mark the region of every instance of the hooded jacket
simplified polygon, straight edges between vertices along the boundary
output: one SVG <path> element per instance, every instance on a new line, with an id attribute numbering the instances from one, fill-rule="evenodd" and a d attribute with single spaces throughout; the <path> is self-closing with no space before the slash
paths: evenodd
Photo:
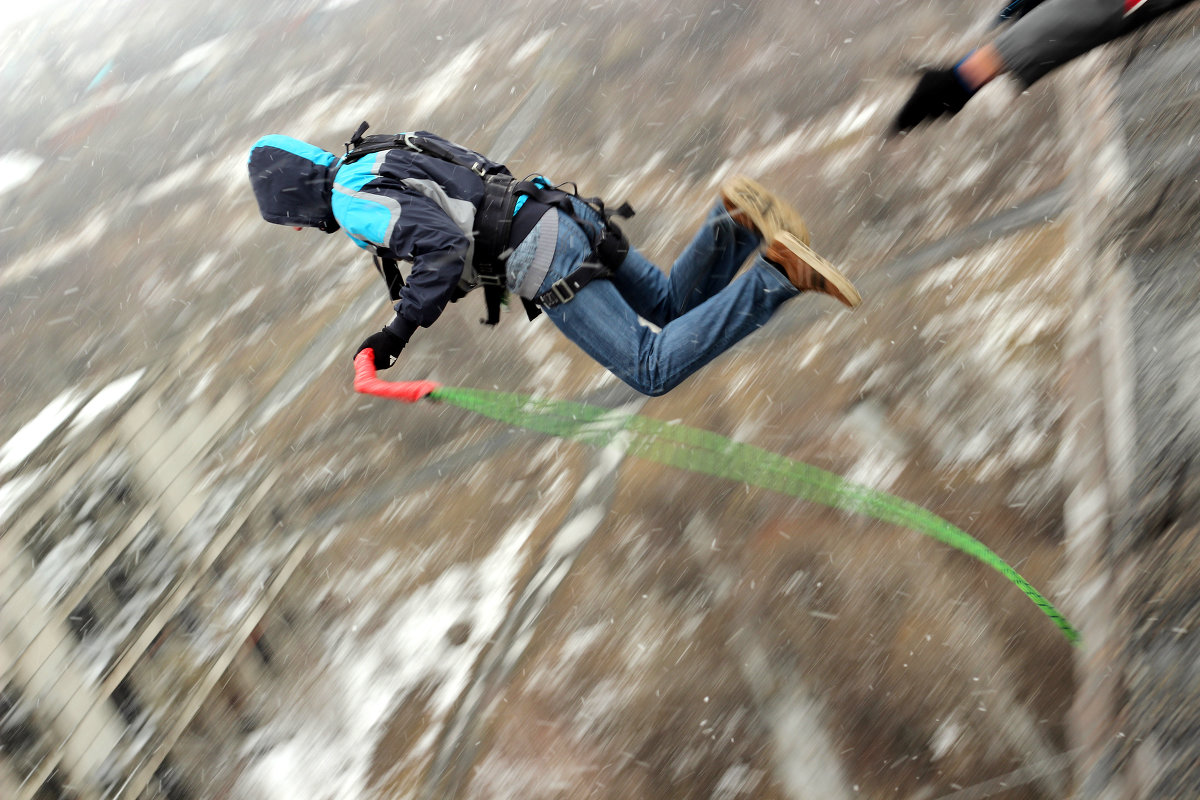
<path id="1" fill-rule="evenodd" d="M 272 223 L 318 228 L 330 234 L 340 228 L 356 245 L 383 257 L 412 262 L 412 269 L 396 303 L 396 317 L 385 327 L 406 344 L 417 327 L 429 327 L 441 314 L 447 303 L 474 287 L 474 273 L 470 266 L 474 217 L 483 197 L 483 182 L 473 171 L 433 156 L 402 149 L 384 150 L 342 166 L 335 155 L 314 145 L 286 136 L 268 135 L 254 143 L 248 159 L 250 181 L 263 218 Z M 420 132 L 420 136 L 436 140 L 448 148 L 470 152 L 431 133 Z"/>
<path id="2" fill-rule="evenodd" d="M 259 140 L 252 149 L 248 162 L 251 183 L 262 217 L 269 222 L 292 226 L 315 227 L 330 234 L 339 228 L 331 206 L 332 169 L 337 157 L 323 149 L 286 136 L 270 135 Z"/>

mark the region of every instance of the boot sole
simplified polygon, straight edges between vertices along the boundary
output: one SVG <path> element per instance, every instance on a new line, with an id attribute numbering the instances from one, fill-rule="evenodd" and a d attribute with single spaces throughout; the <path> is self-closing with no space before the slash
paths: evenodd
<path id="1" fill-rule="evenodd" d="M 808 228 L 802 216 L 788 204 L 757 182 L 745 176 L 734 176 L 721 187 L 722 198 L 730 205 L 745 214 L 764 242 L 771 242 L 786 231 L 807 244 L 810 240 Z"/>
<path id="2" fill-rule="evenodd" d="M 836 290 L 826 292 L 853 309 L 861 304 L 861 296 L 850 280 L 831 263 L 819 255 L 807 244 L 786 230 L 778 236 L 777 241 L 792 251 L 824 278 L 829 289 Z"/>

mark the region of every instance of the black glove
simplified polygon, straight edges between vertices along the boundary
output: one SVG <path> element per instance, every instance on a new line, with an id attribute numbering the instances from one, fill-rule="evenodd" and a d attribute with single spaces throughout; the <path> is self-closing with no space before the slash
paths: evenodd
<path id="1" fill-rule="evenodd" d="M 953 115 L 962 109 L 975 93 L 963 85 L 953 68 L 924 71 L 916 87 L 897 117 L 893 126 L 893 133 L 907 132 L 924 121 L 935 119 L 946 114 Z"/>
<path id="2" fill-rule="evenodd" d="M 356 352 L 355 357 L 365 349 L 369 348 L 373 349 L 375 369 L 380 370 L 387 369 L 395 363 L 405 344 L 400 338 L 385 328 L 378 332 L 371 335 L 361 344 Z"/>

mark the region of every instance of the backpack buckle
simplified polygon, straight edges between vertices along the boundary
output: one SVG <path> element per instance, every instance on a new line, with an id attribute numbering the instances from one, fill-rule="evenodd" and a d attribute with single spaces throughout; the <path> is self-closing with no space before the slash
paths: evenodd
<path id="1" fill-rule="evenodd" d="M 369 126 L 368 122 L 364 120 L 358 127 L 348 142 L 344 142 L 347 155 L 362 142 L 362 138 Z"/>

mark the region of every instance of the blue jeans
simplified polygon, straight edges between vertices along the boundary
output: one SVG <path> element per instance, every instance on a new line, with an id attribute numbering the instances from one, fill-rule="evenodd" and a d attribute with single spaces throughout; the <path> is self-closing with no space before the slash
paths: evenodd
<path id="1" fill-rule="evenodd" d="M 761 328 L 784 302 L 799 293 L 785 276 L 759 256 L 742 276 L 734 280 L 734 275 L 760 244 L 759 236 L 734 222 L 719 202 L 667 275 L 631 247 L 622 266 L 609 279 L 593 280 L 568 302 L 544 311 L 553 324 L 591 357 L 637 391 L 653 397 L 664 394 L 754 330 Z M 591 243 L 602 221 L 589 206 L 576 202 L 576 212 L 585 226 L 592 228 L 591 237 L 567 215 L 560 213 L 555 254 L 539 292 L 548 291 L 553 283 L 574 271 L 593 252 Z M 657 331 L 641 323 L 639 317 L 658 327 Z"/>

